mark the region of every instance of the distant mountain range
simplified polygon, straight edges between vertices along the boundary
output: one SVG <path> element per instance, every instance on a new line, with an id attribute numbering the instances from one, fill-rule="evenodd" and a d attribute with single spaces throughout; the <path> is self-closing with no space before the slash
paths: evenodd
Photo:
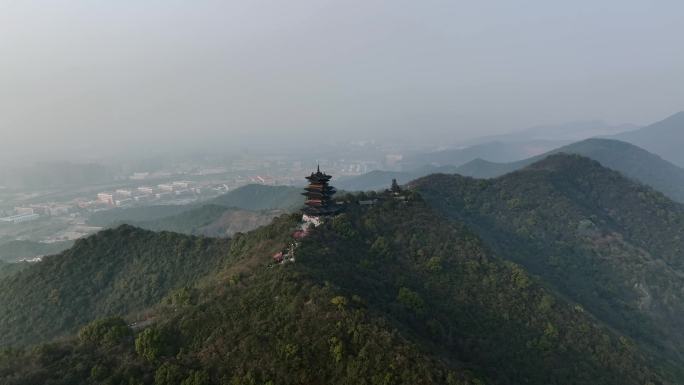
<path id="1" fill-rule="evenodd" d="M 632 124 L 612 124 L 599 120 L 592 120 L 588 121 L 580 121 L 549 125 L 541 125 L 500 135 L 492 135 L 478 138 L 465 142 L 464 145 L 473 145 L 497 141 L 502 142 L 523 142 L 538 141 L 573 142 L 595 137 L 602 137 L 619 134 L 624 132 L 636 130 L 639 126 Z"/>
<path id="2" fill-rule="evenodd" d="M 394 177 L 401 184 L 424 176 L 437 173 L 456 174 L 478 178 L 492 178 L 521 169 L 550 155 L 563 152 L 582 155 L 598 161 L 606 167 L 622 172 L 626 176 L 652 187 L 678 202 L 684 202 L 684 169 L 664 160 L 660 157 L 631 144 L 611 139 L 589 139 L 558 148 L 540 155 L 515 162 L 505 163 L 492 162 L 481 159 L 475 159 L 461 166 L 425 167 L 409 172 L 374 171 L 357 177 L 349 178 L 340 181 L 337 186 L 352 191 L 358 191 L 377 190 L 387 188 Z"/>
<path id="3" fill-rule="evenodd" d="M 456 149 L 449 149 L 432 152 L 417 154 L 409 156 L 400 163 L 404 170 L 414 170 L 429 166 L 435 167 L 448 166 L 458 166 L 476 158 L 481 158 L 496 162 L 509 162 L 526 158 L 540 154 L 568 143 L 568 141 L 548 141 L 533 140 L 529 141 L 518 141 L 514 142 L 494 141 Z"/>
<path id="4" fill-rule="evenodd" d="M 475 159 L 484 159 L 488 161 L 502 163 L 520 160 L 541 154 L 576 141 L 594 137 L 613 135 L 620 133 L 637 129 L 637 125 L 627 124 L 612 125 L 602 121 L 580 121 L 554 125 L 541 125 L 505 134 L 485 136 L 464 142 L 460 147 L 424 153 L 409 155 L 401 163 L 403 170 L 411 170 L 426 166 L 459 166 Z"/>
<path id="5" fill-rule="evenodd" d="M 684 110 L 671 116 L 663 120 L 642 128 L 632 131 L 616 135 L 615 138 L 621 140 L 634 144 L 656 154 L 673 163 L 684 168 L 684 153 L 681 148 L 684 144 Z"/>
<path id="6" fill-rule="evenodd" d="M 588 139 L 583 141 L 559 148 L 541 155 L 520 161 L 508 163 L 496 163 L 478 159 L 457 168 L 454 173 L 477 178 L 492 178 L 521 169 L 552 154 L 560 153 L 579 154 L 598 161 L 604 166 L 620 172 L 626 176 L 654 188 L 676 201 L 684 202 L 684 170 L 652 153 L 631 144 L 615 140 L 605 139 Z"/>
<path id="7" fill-rule="evenodd" d="M 479 153 L 486 154 L 485 147 L 494 152 L 501 150 L 500 159 L 515 156 L 511 151 L 510 143 L 490 143 L 461 150 L 448 150 L 416 156 L 411 161 L 427 164 L 444 164 L 451 165 L 438 167 L 429 165 L 416 168 L 410 171 L 374 171 L 360 176 L 341 179 L 337 184 L 340 188 L 353 191 L 376 190 L 386 188 L 393 178 L 403 184 L 420 177 L 435 173 L 457 174 L 479 178 L 493 178 L 522 168 L 553 154 L 562 152 L 582 155 L 601 162 L 605 166 L 621 172 L 626 176 L 652 187 L 678 202 L 684 202 L 684 170 L 666 159 L 678 160 L 680 155 L 676 143 L 684 143 L 684 112 L 676 114 L 665 120 L 632 132 L 625 133 L 617 136 L 652 148 L 655 154 L 645 150 L 636 145 L 617 140 L 593 138 L 555 148 L 531 157 L 511 162 L 498 162 L 477 157 L 466 162 L 462 160 Z M 526 148 L 527 144 L 516 144 L 518 150 Z M 684 154 L 680 159 L 684 165 Z M 493 154 L 490 159 L 497 158 Z M 516 152 L 520 155 L 524 152 Z"/>
<path id="8" fill-rule="evenodd" d="M 457 166 L 444 166 L 440 167 L 432 166 L 425 166 L 412 171 L 384 171 L 376 170 L 357 176 L 341 178 L 338 180 L 333 180 L 332 184 L 339 189 L 347 191 L 359 191 L 382 190 L 390 187 L 393 179 L 396 179 L 398 183 L 403 184 L 420 177 L 435 173 L 451 173 L 456 172 Z"/>

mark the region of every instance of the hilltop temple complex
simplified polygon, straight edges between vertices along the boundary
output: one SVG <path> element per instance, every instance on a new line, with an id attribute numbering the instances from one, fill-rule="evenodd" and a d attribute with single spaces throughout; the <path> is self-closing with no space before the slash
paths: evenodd
<path id="1" fill-rule="evenodd" d="M 323 223 L 324 218 L 330 217 L 340 212 L 339 207 L 333 199 L 336 189 L 328 184 L 332 176 L 326 174 L 320 171 L 320 165 L 315 172 L 305 178 L 310 182 L 302 194 L 306 197 L 305 205 L 302 209 L 302 220 L 300 228 L 295 231 L 292 235 L 292 239 L 284 249 L 273 255 L 273 260 L 274 264 L 290 263 L 295 261 L 295 255 L 301 240 L 305 238 L 309 233 L 311 225 L 316 227 Z"/>

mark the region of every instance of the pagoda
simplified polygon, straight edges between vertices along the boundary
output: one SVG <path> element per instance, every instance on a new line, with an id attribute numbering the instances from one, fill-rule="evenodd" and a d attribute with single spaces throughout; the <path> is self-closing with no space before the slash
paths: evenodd
<path id="1" fill-rule="evenodd" d="M 322 217 L 334 215 L 339 211 L 337 206 L 331 197 L 335 194 L 336 189 L 328 184 L 332 177 L 320 171 L 319 165 L 316 172 L 305 178 L 310 182 L 302 194 L 306 196 L 305 206 L 302 211 L 306 217 Z"/>

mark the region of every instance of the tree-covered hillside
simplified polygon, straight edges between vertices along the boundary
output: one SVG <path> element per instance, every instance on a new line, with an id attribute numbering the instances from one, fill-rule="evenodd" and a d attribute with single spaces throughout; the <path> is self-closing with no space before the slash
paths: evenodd
<path id="1" fill-rule="evenodd" d="M 171 290 L 190 284 L 219 268 L 227 257 L 229 246 L 228 240 L 200 238 L 171 233 L 156 233 L 127 226 L 122 226 L 116 229 L 107 230 L 79 241 L 70 249 L 60 254 L 48 257 L 0 281 L 0 346 L 42 342 L 47 341 L 54 337 L 75 332 L 79 326 L 96 318 L 112 315 L 126 315 L 132 312 L 143 310 L 155 304 Z"/>
<path id="2" fill-rule="evenodd" d="M 11 263 L 0 260 L 0 279 L 7 277 L 16 273 L 31 265 L 27 262 L 15 262 Z"/>
<path id="3" fill-rule="evenodd" d="M 238 232 L 247 232 L 267 224 L 275 217 L 283 213 L 279 210 L 269 210 L 255 211 L 230 208 L 213 204 L 205 205 L 171 216 L 154 220 L 128 223 L 134 226 L 155 231 L 170 231 L 185 234 L 218 237 L 230 236 Z"/>
<path id="4" fill-rule="evenodd" d="M 117 226 L 121 224 L 138 222 L 153 221 L 177 215 L 195 208 L 195 205 L 152 205 L 148 206 L 121 208 L 115 208 L 108 210 L 99 211 L 92 214 L 88 219 L 88 225 L 103 227 Z"/>
<path id="5" fill-rule="evenodd" d="M 468 224 L 499 253 L 524 266 L 562 294 L 575 301 L 616 329 L 638 340 L 642 346 L 659 354 L 663 361 L 681 370 L 684 366 L 684 333 L 679 326 L 684 314 L 684 207 L 650 188 L 634 182 L 592 160 L 575 155 L 560 154 L 551 156 L 520 171 L 490 180 L 477 180 L 460 176 L 435 175 L 415 181 L 412 185 L 435 209 L 451 219 Z"/>
<path id="6" fill-rule="evenodd" d="M 271 186 L 252 184 L 238 188 L 212 200 L 210 203 L 217 205 L 255 211 L 279 209 L 286 210 L 296 210 L 303 204 L 304 198 L 301 194 L 302 189 L 288 186 Z"/>
<path id="7" fill-rule="evenodd" d="M 284 246 L 297 226 L 297 215 L 278 218 L 273 224 L 250 233 L 237 235 L 231 242 L 227 260 L 197 285 L 170 292 L 151 312 L 153 324 L 131 330 L 120 319 L 102 319 L 82 329 L 77 338 L 28 350 L 11 350 L 0 357 L 0 382 L 7 384 L 41 383 L 60 384 L 350 384 L 668 384 L 673 382 L 630 339 L 610 331 L 584 309 L 555 295 L 515 264 L 498 259 L 464 226 L 441 219 L 415 194 L 409 193 L 406 203 L 387 196 L 372 208 L 350 204 L 346 212 L 311 232 L 296 250 L 296 262 L 272 266 L 271 254 Z M 134 229 L 122 229 L 124 239 Z"/>

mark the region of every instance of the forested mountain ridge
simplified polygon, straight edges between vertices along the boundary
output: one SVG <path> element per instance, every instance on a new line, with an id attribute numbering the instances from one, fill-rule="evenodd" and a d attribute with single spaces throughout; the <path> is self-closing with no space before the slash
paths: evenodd
<path id="1" fill-rule="evenodd" d="M 297 248 L 295 263 L 270 266 L 272 252 L 285 245 L 299 219 L 294 215 L 278 218 L 273 224 L 237 237 L 230 242 L 230 259 L 203 280 L 203 284 L 171 292 L 154 309 L 155 324 L 135 332 L 116 319 L 99 321 L 81 330 L 78 338 L 26 351 L 13 351 L 0 357 L 0 382 L 8 384 L 39 383 L 64 384 L 100 383 L 159 384 L 238 384 L 247 383 L 320 384 L 364 383 L 369 384 L 648 384 L 669 384 L 671 377 L 628 339 L 607 329 L 581 308 L 558 297 L 527 274 L 521 267 L 493 256 L 479 238 L 462 225 L 441 219 L 417 194 L 408 192 L 406 202 L 384 196 L 375 207 L 358 206 L 350 196 L 347 211 L 312 231 Z"/>
<path id="2" fill-rule="evenodd" d="M 71 248 L 57 255 L 45 257 L 42 262 L 36 263 L 0 281 L 0 346 L 44 342 L 58 336 L 72 333 L 85 323 L 97 318 L 112 315 L 122 316 L 137 311 L 143 310 L 155 304 L 173 289 L 191 284 L 219 267 L 229 251 L 229 240 L 200 238 L 171 233 L 156 233 L 124 225 L 115 229 L 106 230 L 79 241 Z"/>
<path id="3" fill-rule="evenodd" d="M 654 154 L 629 143 L 616 140 L 592 138 L 561 147 L 541 155 L 515 162 L 507 163 L 496 163 L 478 159 L 472 161 L 457 168 L 453 173 L 478 178 L 488 178 L 497 177 L 523 168 L 556 153 L 578 154 L 600 162 L 603 166 L 620 172 L 624 175 L 637 181 L 650 186 L 679 202 L 684 202 L 684 170 Z"/>
<path id="4" fill-rule="evenodd" d="M 29 266 L 29 262 L 5 262 L 0 259 L 0 279 L 7 277 L 20 271 Z"/>
<path id="5" fill-rule="evenodd" d="M 684 228 L 684 208 L 653 189 L 632 181 L 592 160 L 575 155 L 556 154 L 521 170 L 492 180 L 480 180 L 454 175 L 434 175 L 412 182 L 411 187 L 420 193 L 431 206 L 453 220 L 465 223 L 472 228 L 496 251 L 521 264 L 563 294 L 580 304 L 616 329 L 639 340 L 642 345 L 661 354 L 662 359 L 682 371 L 684 335 L 678 325 L 684 314 Z"/>
<path id="6" fill-rule="evenodd" d="M 283 214 L 282 210 L 269 210 L 253 211 L 226 207 L 213 204 L 208 204 L 174 215 L 154 220 L 136 222 L 132 221 L 127 223 L 134 226 L 155 231 L 170 231 L 184 234 L 214 237 L 227 237 L 239 232 L 247 232 L 267 224 L 276 216 Z"/>
<path id="7" fill-rule="evenodd" d="M 432 166 L 459 166 L 466 163 L 475 158 L 481 158 L 496 162 L 509 162 L 527 158 L 567 144 L 570 140 L 540 140 L 531 139 L 518 141 L 497 140 L 489 141 L 458 149 L 447 149 L 434 152 L 409 155 L 406 159 L 402 160 L 401 164 L 404 169 L 416 169 L 427 165 Z"/>

